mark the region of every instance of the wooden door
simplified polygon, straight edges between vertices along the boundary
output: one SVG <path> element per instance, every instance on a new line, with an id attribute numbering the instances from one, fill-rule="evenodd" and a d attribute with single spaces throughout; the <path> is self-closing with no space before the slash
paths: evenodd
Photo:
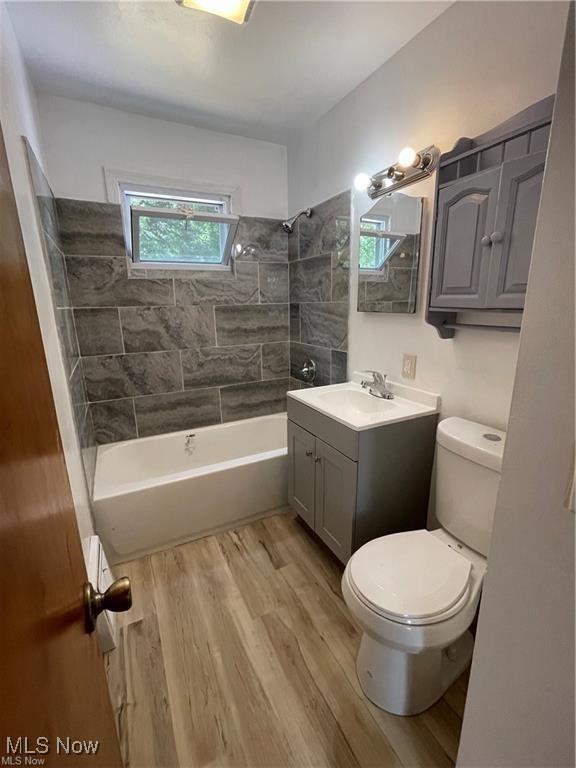
<path id="1" fill-rule="evenodd" d="M 486 307 L 493 309 L 522 309 L 524 304 L 545 164 L 546 152 L 541 152 L 536 154 L 515 159 L 504 163 L 502 167 L 500 189 L 494 231 L 491 235 L 492 247 L 488 285 Z"/>
<path id="2" fill-rule="evenodd" d="M 44 758 L 44 765 L 117 767 L 122 766 L 102 660 L 95 634 L 86 635 L 83 622 L 82 589 L 86 574 L 36 311 L 2 133 L 0 129 L 0 357 L 2 368 L 0 384 L 0 572 L 1 618 L 0 678 L 1 684 L 0 753 L 2 764 L 25 764 L 25 749 L 29 752 L 27 759 Z M 84 754 L 82 741 L 99 741 L 96 754 Z"/>
<path id="3" fill-rule="evenodd" d="M 288 495 L 290 504 L 299 515 L 310 527 L 314 529 L 314 524 L 315 452 L 315 437 L 291 421 L 288 421 L 288 448 L 289 470 L 289 486 Z"/>
<path id="4" fill-rule="evenodd" d="M 494 230 L 494 226 L 500 176 L 500 166 L 462 179 L 439 191 L 437 202 L 437 219 L 433 258 L 432 291 L 429 306 L 440 308 L 471 309 L 484 308 L 490 255 L 490 235 Z"/>
<path id="5" fill-rule="evenodd" d="M 315 532 L 342 562 L 346 563 L 351 555 L 353 528 L 356 504 L 357 472 L 357 464 L 327 444 L 316 438 L 316 449 Z"/>

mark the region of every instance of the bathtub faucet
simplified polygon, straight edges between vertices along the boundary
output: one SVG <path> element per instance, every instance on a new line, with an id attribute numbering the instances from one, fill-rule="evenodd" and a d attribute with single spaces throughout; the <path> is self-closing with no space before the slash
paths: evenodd
<path id="1" fill-rule="evenodd" d="M 187 455 L 192 455 L 195 449 L 195 433 L 190 433 L 185 436 L 185 443 L 184 450 Z"/>

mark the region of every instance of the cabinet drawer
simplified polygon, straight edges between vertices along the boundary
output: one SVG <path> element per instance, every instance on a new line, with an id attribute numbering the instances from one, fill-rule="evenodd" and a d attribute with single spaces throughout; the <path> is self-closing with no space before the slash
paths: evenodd
<path id="1" fill-rule="evenodd" d="M 318 412 L 304 404 L 287 397 L 287 411 L 288 419 L 319 438 L 352 460 L 358 461 L 358 433 L 342 424 Z"/>

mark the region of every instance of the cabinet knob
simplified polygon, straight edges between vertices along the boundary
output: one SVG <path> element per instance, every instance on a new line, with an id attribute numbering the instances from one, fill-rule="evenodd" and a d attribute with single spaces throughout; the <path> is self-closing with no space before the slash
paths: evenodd
<path id="1" fill-rule="evenodd" d="M 492 233 L 491 238 L 492 243 L 499 243 L 503 241 L 504 237 L 504 233 L 500 231 L 494 231 L 496 232 Z"/>
<path id="2" fill-rule="evenodd" d="M 317 463 L 321 463 L 322 460 L 320 456 L 316 456 L 315 458 L 315 462 Z"/>
<path id="3" fill-rule="evenodd" d="M 311 450 L 307 450 L 306 449 L 305 454 L 307 457 L 311 457 L 313 455 L 313 451 Z"/>
<path id="4" fill-rule="evenodd" d="M 488 235 L 484 235 L 481 239 L 481 244 L 486 247 L 491 245 L 492 244 L 492 240 L 490 236 Z"/>

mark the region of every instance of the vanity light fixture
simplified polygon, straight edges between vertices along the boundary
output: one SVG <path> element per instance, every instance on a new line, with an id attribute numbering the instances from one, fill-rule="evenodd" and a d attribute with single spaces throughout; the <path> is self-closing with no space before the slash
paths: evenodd
<path id="1" fill-rule="evenodd" d="M 370 177 L 369 182 L 365 188 L 370 198 L 375 199 L 430 176 L 437 166 L 440 158 L 440 151 L 434 144 L 418 152 L 409 147 L 404 148 L 400 153 L 396 163 Z M 355 185 L 357 189 L 361 189 L 356 183 L 362 173 L 355 178 Z"/>
<path id="2" fill-rule="evenodd" d="M 371 178 L 368 174 L 364 173 L 358 173 L 354 179 L 354 185 L 356 190 L 361 191 L 365 191 L 371 183 Z"/>
<path id="3" fill-rule="evenodd" d="M 216 15 L 238 24 L 245 24 L 249 19 L 255 0 L 174 0 L 178 5 L 186 8 L 193 9 Z"/>

